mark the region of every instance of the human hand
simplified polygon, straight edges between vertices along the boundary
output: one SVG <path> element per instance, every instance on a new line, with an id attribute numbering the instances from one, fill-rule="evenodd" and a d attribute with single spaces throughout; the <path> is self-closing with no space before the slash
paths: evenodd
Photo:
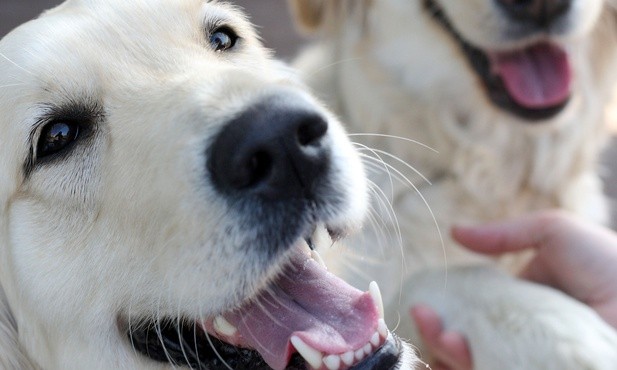
<path id="1" fill-rule="evenodd" d="M 415 321 L 426 348 L 429 352 L 428 357 L 431 357 L 432 361 L 430 365 L 432 370 L 472 370 L 472 357 L 467 343 L 462 334 L 455 332 L 444 330 L 441 320 L 435 311 L 428 307 L 423 305 L 413 307 L 410 311 L 413 321 Z"/>
<path id="2" fill-rule="evenodd" d="M 536 255 L 521 273 L 523 278 L 559 289 L 588 305 L 613 327 L 617 328 L 617 256 L 617 234 L 607 229 L 594 225 L 561 211 L 544 211 L 509 221 L 498 222 L 480 226 L 466 227 L 459 226 L 453 228 L 452 235 L 455 240 L 472 250 L 480 253 L 498 255 L 532 248 L 536 250 Z M 470 370 L 472 366 L 471 352 L 465 339 L 462 334 L 445 330 L 437 313 L 427 306 L 413 307 L 410 313 L 418 328 L 428 350 L 435 363 L 431 366 L 435 370 Z"/>
<path id="3" fill-rule="evenodd" d="M 521 273 L 522 277 L 538 283 L 548 285 L 560 290 L 590 306 L 608 323 L 617 329 L 617 261 L 617 234 L 608 229 L 587 222 L 561 211 L 545 211 L 509 221 L 498 222 L 480 226 L 453 228 L 452 234 L 453 238 L 471 250 L 482 253 L 495 255 L 532 248 L 537 252 L 534 258 Z"/>

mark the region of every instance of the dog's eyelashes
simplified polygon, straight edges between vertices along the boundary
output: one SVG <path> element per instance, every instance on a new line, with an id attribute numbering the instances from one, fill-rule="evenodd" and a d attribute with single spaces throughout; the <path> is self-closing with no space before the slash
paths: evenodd
<path id="1" fill-rule="evenodd" d="M 68 121 L 52 121 L 43 127 L 37 145 L 37 157 L 42 158 L 59 152 L 68 146 L 78 138 L 80 131 L 80 126 L 76 123 Z"/>
<path id="2" fill-rule="evenodd" d="M 212 32 L 210 36 L 210 44 L 213 50 L 217 52 L 223 52 L 228 50 L 234 47 L 239 37 L 237 35 L 231 28 L 227 27 L 220 27 Z"/>

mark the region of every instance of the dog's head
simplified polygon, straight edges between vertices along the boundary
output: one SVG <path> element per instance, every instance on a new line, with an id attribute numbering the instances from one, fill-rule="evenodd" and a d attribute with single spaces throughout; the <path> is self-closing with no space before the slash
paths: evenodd
<path id="1" fill-rule="evenodd" d="M 600 0 L 412 0 L 356 1 L 290 0 L 293 12 L 304 30 L 309 32 L 322 31 L 331 34 L 337 34 L 342 45 L 354 44 L 348 54 L 372 52 L 371 56 L 402 85 L 422 96 L 430 95 L 430 101 L 443 101 L 442 110 L 455 109 L 460 116 L 474 115 L 469 109 L 488 106 L 496 115 L 491 119 L 499 121 L 513 121 L 526 123 L 556 121 L 574 109 L 580 115 L 582 105 L 593 105 L 607 89 L 607 53 L 615 48 L 608 43 L 614 43 L 614 29 L 605 27 L 599 32 L 602 10 L 611 6 Z M 600 85 L 605 90 L 589 93 L 588 89 L 601 90 Z M 589 101 L 583 101 L 583 96 L 592 96 Z M 340 58 L 344 61 L 351 56 L 346 54 Z"/>
<path id="2" fill-rule="evenodd" d="M 235 7 L 212 1 L 72 0 L 14 31 L 0 42 L 0 126 L 4 134 L 0 148 L 0 281 L 15 322 L 11 324 L 27 357 L 47 369 L 111 369 L 164 368 L 186 364 L 198 369 L 241 368 L 345 368 L 363 362 L 365 368 L 382 368 L 398 361 L 399 349 L 387 340 L 374 287 L 372 294 L 355 290 L 333 276 L 312 259 L 308 243 L 318 228 L 338 238 L 360 224 L 366 208 L 366 186 L 361 163 L 337 120 L 308 95 L 286 67 L 270 58 L 245 17 Z"/>

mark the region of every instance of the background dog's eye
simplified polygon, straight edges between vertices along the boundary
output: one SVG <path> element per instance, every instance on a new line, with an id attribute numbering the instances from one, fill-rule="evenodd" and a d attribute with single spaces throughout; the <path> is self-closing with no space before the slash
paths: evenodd
<path id="1" fill-rule="evenodd" d="M 46 125 L 43 129 L 40 136 L 37 147 L 37 157 L 41 158 L 59 152 L 73 142 L 79 136 L 79 125 L 71 122 L 58 121 L 56 122 L 52 122 Z"/>
<path id="2" fill-rule="evenodd" d="M 216 30 L 211 34 L 210 39 L 210 43 L 214 51 L 221 52 L 231 49 L 237 43 L 238 37 L 234 31 L 227 27 L 223 27 Z"/>

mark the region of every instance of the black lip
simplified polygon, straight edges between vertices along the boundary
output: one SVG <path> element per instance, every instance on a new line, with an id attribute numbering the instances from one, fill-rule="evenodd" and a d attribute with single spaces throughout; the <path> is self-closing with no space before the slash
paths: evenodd
<path id="1" fill-rule="evenodd" d="M 233 346 L 213 337 L 209 337 L 194 324 L 167 319 L 158 323 L 150 322 L 144 322 L 134 325 L 127 330 L 127 336 L 134 350 L 154 361 L 197 370 L 217 370 L 231 368 L 235 370 L 272 370 L 261 357 L 258 352 Z M 402 352 L 402 344 L 399 339 L 391 335 L 383 346 L 369 357 L 349 370 L 391 370 L 396 369 Z M 306 370 L 307 366 L 303 358 L 296 353 L 291 358 L 286 370 Z"/>
<path id="2" fill-rule="evenodd" d="M 392 370 L 397 369 L 403 349 L 401 340 L 393 335 L 389 335 L 385 343 L 369 357 L 353 367 L 349 370 Z"/>
<path id="3" fill-rule="evenodd" d="M 453 26 L 439 4 L 434 0 L 424 0 L 424 6 L 426 10 L 435 21 L 439 23 L 454 39 L 466 56 L 469 63 L 472 68 L 482 81 L 489 98 L 496 106 L 531 123 L 552 118 L 561 112 L 568 104 L 570 99 L 552 107 L 540 109 L 531 109 L 518 104 L 511 96 L 505 87 L 503 80 L 498 76 L 491 72 L 491 66 L 490 61 L 486 53 L 480 49 L 474 46 L 464 39 Z"/>

